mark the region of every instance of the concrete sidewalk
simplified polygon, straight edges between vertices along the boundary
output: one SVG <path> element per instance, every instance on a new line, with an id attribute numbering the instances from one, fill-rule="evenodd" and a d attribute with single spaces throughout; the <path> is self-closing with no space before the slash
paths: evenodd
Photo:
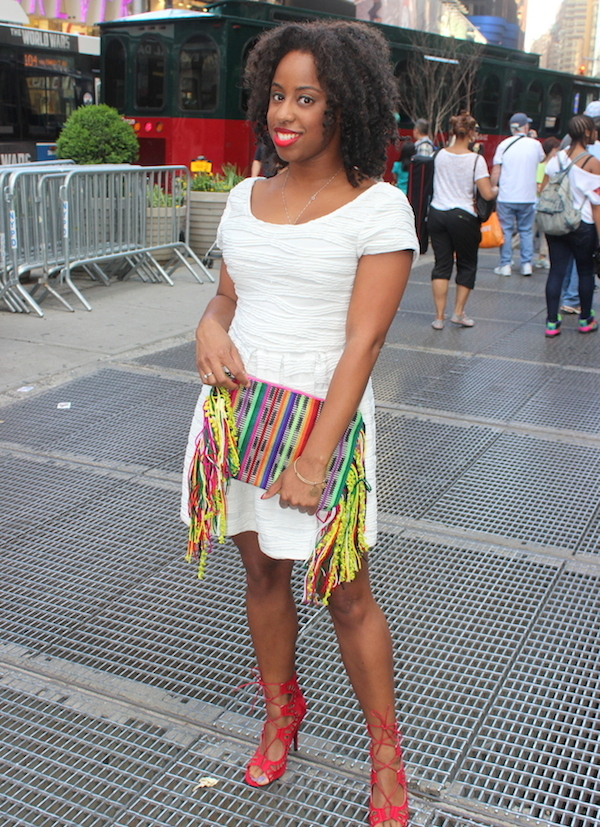
<path id="1" fill-rule="evenodd" d="M 352 827 L 367 824 L 367 743 L 361 715 L 342 668 L 327 611 L 299 606 L 298 670 L 310 710 L 284 778 L 262 791 L 243 785 L 243 769 L 260 730 L 262 713 L 251 686 L 252 650 L 244 622 L 242 566 L 229 543 L 214 552 L 203 582 L 182 559 L 186 535 L 177 517 L 182 451 L 200 383 L 194 367 L 193 330 L 215 285 L 199 285 L 181 268 L 172 286 L 134 282 L 84 286 L 94 311 L 69 313 L 47 300 L 43 319 L 0 311 L 3 386 L 0 398 L 0 517 L 3 582 L 0 613 L 0 797 L 1 827 L 197 827 L 201 825 L 291 827 Z M 566 318 L 557 340 L 544 339 L 544 273 L 506 278 L 493 275 L 497 254 L 482 253 L 477 285 L 468 306 L 476 327 L 434 330 L 428 256 L 417 265 L 373 376 L 377 405 L 380 538 L 371 560 L 373 587 L 388 617 L 397 654 L 398 695 L 411 790 L 411 824 L 426 827 L 598 827 L 600 794 L 597 710 L 600 704 L 600 335 L 579 335 L 575 318 Z M 298 566 L 293 589 L 300 596 L 302 572 Z"/>

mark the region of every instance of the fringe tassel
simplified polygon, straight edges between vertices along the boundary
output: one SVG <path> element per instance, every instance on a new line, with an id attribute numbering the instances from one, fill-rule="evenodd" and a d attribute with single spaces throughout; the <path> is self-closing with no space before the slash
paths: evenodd
<path id="1" fill-rule="evenodd" d="M 229 479 L 237 474 L 239 469 L 239 457 L 237 449 L 237 432 L 229 394 L 222 389 L 214 388 L 204 402 L 204 426 L 197 440 L 189 476 L 189 514 L 191 521 L 189 530 L 186 560 L 198 562 L 198 577 L 203 578 L 208 553 L 212 550 L 213 538 L 217 537 L 219 543 L 224 543 L 226 531 L 226 492 Z"/>
<path id="2" fill-rule="evenodd" d="M 316 605 L 327 605 L 332 592 L 340 583 L 352 581 L 362 566 L 362 558 L 368 550 L 365 536 L 366 493 L 370 488 L 365 477 L 364 461 L 365 451 L 365 435 L 363 431 L 358 438 L 342 497 L 338 504 L 329 514 L 308 566 L 304 584 L 304 602 Z"/>

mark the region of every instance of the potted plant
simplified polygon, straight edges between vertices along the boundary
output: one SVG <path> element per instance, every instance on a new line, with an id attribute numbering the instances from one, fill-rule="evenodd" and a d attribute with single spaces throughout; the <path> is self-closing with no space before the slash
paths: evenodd
<path id="1" fill-rule="evenodd" d="M 223 164 L 222 173 L 214 174 L 207 172 L 196 173 L 192 178 L 191 189 L 189 196 L 190 214 L 190 245 L 197 255 L 204 257 L 215 241 L 219 223 L 226 204 L 229 192 L 233 187 L 243 179 L 233 164 Z"/>
<path id="2" fill-rule="evenodd" d="M 177 240 L 185 229 L 186 212 L 185 199 L 186 180 L 177 178 L 175 181 L 174 192 L 166 192 L 159 184 L 155 183 L 152 189 L 148 191 L 148 202 L 146 210 L 146 245 L 151 247 Z M 152 254 L 157 261 L 164 262 L 169 261 L 173 254 L 172 249 L 167 247 Z"/>
<path id="3" fill-rule="evenodd" d="M 111 164 L 134 163 L 137 159 L 139 150 L 138 143 L 133 127 L 124 120 L 117 110 L 105 104 L 79 107 L 69 116 L 56 142 L 56 150 L 57 158 L 73 160 L 77 164 Z"/>

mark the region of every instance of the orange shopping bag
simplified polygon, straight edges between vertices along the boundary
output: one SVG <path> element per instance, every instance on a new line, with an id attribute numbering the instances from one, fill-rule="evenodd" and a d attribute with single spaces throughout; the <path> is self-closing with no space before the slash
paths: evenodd
<path id="1" fill-rule="evenodd" d="M 481 248 L 494 248 L 499 247 L 503 244 L 504 238 L 497 214 L 494 210 L 490 216 L 489 219 L 481 224 L 481 240 L 479 246 Z"/>

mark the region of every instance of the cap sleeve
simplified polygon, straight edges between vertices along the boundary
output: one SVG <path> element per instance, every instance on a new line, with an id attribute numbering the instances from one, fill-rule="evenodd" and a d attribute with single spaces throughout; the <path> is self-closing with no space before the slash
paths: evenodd
<path id="1" fill-rule="evenodd" d="M 475 173 L 474 177 L 476 181 L 486 177 L 489 177 L 489 173 L 488 169 L 487 164 L 483 156 L 479 155 L 477 157 L 475 168 Z"/>
<path id="2" fill-rule="evenodd" d="M 373 185 L 372 197 L 368 200 L 361 218 L 361 227 L 357 245 L 358 257 L 402 250 L 413 250 L 415 261 L 418 256 L 419 245 L 415 229 L 414 213 L 405 195 L 400 189 L 386 183 Z"/>
<path id="3" fill-rule="evenodd" d="M 225 223 L 230 217 L 235 210 L 242 208 L 244 204 L 248 204 L 248 209 L 250 209 L 249 202 L 253 182 L 257 179 L 247 178 L 238 184 L 231 190 L 221 217 L 216 236 L 217 246 L 222 250 L 222 229 Z"/>

